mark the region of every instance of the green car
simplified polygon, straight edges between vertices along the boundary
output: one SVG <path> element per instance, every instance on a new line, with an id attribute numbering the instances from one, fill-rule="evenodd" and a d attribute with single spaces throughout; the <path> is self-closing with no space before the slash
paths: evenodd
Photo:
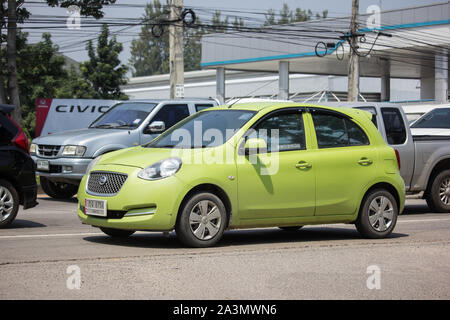
<path id="1" fill-rule="evenodd" d="M 394 230 L 398 214 L 404 209 L 405 193 L 404 183 L 399 173 L 399 157 L 397 152 L 387 145 L 371 121 L 372 114 L 362 110 L 289 103 L 266 102 L 239 104 L 208 109 L 190 116 L 166 131 L 148 144 L 104 154 L 92 161 L 78 191 L 78 215 L 82 222 L 99 228 L 112 237 L 126 237 L 137 231 L 166 231 L 175 230 L 179 240 L 187 246 L 198 247 L 212 246 L 218 242 L 226 229 L 276 227 L 290 231 L 309 225 L 336 223 L 352 223 L 365 238 L 384 238 Z"/>

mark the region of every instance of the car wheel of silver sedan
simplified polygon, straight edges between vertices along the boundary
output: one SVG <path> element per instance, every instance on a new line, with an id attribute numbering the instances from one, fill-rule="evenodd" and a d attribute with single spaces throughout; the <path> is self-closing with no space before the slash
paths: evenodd
<path id="1" fill-rule="evenodd" d="M 17 214 L 19 205 L 19 197 L 17 192 L 13 185 L 6 180 L 0 179 L 0 228 L 5 227 L 13 222 Z"/>
<path id="2" fill-rule="evenodd" d="M 364 237 L 371 238 L 383 238 L 389 235 L 394 228 L 397 220 L 398 210 L 397 202 L 393 195 L 388 190 L 380 189 L 375 189 L 366 194 L 361 205 L 359 215 L 356 224 L 357 229 Z"/>
<path id="3" fill-rule="evenodd" d="M 226 223 L 226 209 L 220 198 L 213 194 L 209 193 L 201 193 L 193 195 L 190 199 L 188 199 L 185 203 L 178 219 L 176 227 L 176 233 L 181 242 L 192 247 L 206 247 L 214 245 L 222 237 Z"/>

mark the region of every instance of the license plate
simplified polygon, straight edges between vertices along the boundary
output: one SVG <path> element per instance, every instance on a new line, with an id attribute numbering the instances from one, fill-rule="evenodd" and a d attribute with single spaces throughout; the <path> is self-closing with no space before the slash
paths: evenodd
<path id="1" fill-rule="evenodd" d="M 49 162 L 45 160 L 37 160 L 37 169 L 40 170 L 45 171 L 49 171 Z"/>
<path id="2" fill-rule="evenodd" d="M 89 199 L 85 199 L 85 214 L 88 215 L 98 216 L 105 217 L 107 216 L 107 200 Z"/>

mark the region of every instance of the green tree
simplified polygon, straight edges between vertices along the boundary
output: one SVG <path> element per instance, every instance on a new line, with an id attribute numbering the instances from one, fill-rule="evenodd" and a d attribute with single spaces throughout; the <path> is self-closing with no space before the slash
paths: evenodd
<path id="1" fill-rule="evenodd" d="M 75 66 L 71 65 L 68 71 L 67 78 L 63 82 L 56 90 L 54 97 L 56 98 L 69 99 L 94 99 L 98 97 L 98 94 L 93 88 L 89 82 L 85 80 Z"/>
<path id="2" fill-rule="evenodd" d="M 0 73 L 0 102 L 8 102 L 15 105 L 15 109 L 13 113 L 13 117 L 20 125 L 22 122 L 22 114 L 20 97 L 21 93 L 18 76 L 17 47 L 18 23 L 22 23 L 24 19 L 28 18 L 30 14 L 26 9 L 22 7 L 24 0 L 0 0 L 0 45 L 4 37 L 2 31 L 5 27 L 5 18 L 7 15 L 7 34 L 6 67 L 6 75 L 3 69 Z M 46 0 L 47 4 L 53 7 L 58 6 L 66 8 L 72 5 L 77 5 L 80 9 L 80 14 L 86 16 L 92 16 L 96 18 L 103 18 L 103 6 L 115 3 L 116 0 Z M 8 86 L 3 86 L 5 81 L 1 78 L 7 78 L 6 85 Z M 4 59 L 0 56 L 0 60 Z M 5 89 L 7 87 L 7 92 Z"/>
<path id="3" fill-rule="evenodd" d="M 18 86 L 21 88 L 20 93 L 22 124 L 23 129 L 29 137 L 33 137 L 35 129 L 35 99 L 42 97 L 54 96 L 58 87 L 63 83 L 67 76 L 67 72 L 64 68 L 65 61 L 63 57 L 56 55 L 59 47 L 52 43 L 50 34 L 44 33 L 40 42 L 33 44 L 28 44 L 27 39 L 28 34 L 19 31 L 16 38 L 17 54 L 17 60 Z M 1 61 L 0 69 L 4 69 L 7 63 L 6 58 Z M 5 57 L 6 48 L 1 50 L 1 56 Z"/>
<path id="4" fill-rule="evenodd" d="M 298 22 L 310 21 L 313 17 L 313 13 L 310 9 L 306 10 L 307 9 L 296 8 L 295 11 L 290 10 L 289 6 L 285 2 L 280 10 L 278 15 L 279 17 L 277 21 L 276 17 L 276 13 L 274 9 L 269 9 L 265 15 L 265 19 L 264 26 L 276 25 L 293 23 Z M 323 10 L 322 14 L 316 13 L 315 18 L 317 19 L 328 18 L 328 10 Z"/>
<path id="5" fill-rule="evenodd" d="M 120 63 L 119 55 L 123 48 L 121 43 L 118 43 L 115 36 L 110 39 L 108 25 L 103 23 L 96 48 L 94 48 L 92 41 L 89 41 L 86 47 L 88 51 L 89 60 L 81 64 L 80 69 L 83 77 L 92 87 L 97 94 L 96 98 L 109 99 L 127 99 L 127 96 L 121 92 L 120 86 L 127 82 L 126 77 L 128 67 Z"/>
<path id="6" fill-rule="evenodd" d="M 132 73 L 133 76 L 140 76 L 164 74 L 169 72 L 169 39 L 167 29 L 163 33 L 161 37 L 155 37 L 152 32 L 152 28 L 155 23 L 165 19 L 168 20 L 170 8 L 167 3 L 163 5 L 159 0 L 156 0 L 152 3 L 147 3 L 144 14 L 141 19 L 143 24 L 138 39 L 133 40 L 131 44 L 131 53 L 130 64 L 133 68 Z"/>

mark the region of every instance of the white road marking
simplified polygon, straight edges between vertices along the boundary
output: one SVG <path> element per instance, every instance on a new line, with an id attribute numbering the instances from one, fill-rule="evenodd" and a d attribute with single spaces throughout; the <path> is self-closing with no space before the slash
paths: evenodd
<path id="1" fill-rule="evenodd" d="M 4 236 L 0 236 L 0 239 L 4 239 L 23 238 L 27 238 L 46 237 L 63 237 L 80 236 L 99 235 L 104 235 L 104 233 L 74 233 L 70 234 L 46 234 L 26 235 L 20 235 Z"/>

